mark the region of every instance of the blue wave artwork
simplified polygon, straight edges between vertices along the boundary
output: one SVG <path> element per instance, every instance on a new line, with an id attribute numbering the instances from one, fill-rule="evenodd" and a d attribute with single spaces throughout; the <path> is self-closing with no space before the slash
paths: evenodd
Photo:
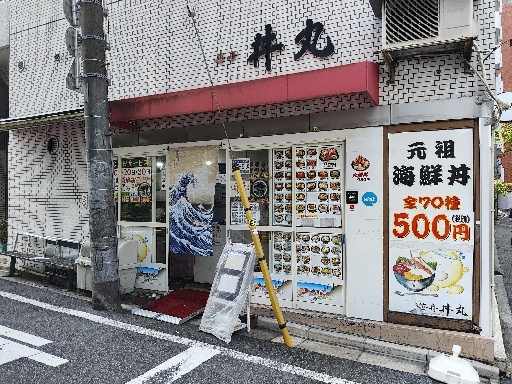
<path id="1" fill-rule="evenodd" d="M 197 181 L 193 174 L 190 173 L 180 174 L 179 182 L 169 188 L 169 216 L 170 238 L 170 253 L 179 253 L 192 254 L 198 256 L 213 256 L 213 239 L 212 232 L 213 210 L 213 204 L 190 204 L 187 194 L 187 187 L 196 185 Z"/>

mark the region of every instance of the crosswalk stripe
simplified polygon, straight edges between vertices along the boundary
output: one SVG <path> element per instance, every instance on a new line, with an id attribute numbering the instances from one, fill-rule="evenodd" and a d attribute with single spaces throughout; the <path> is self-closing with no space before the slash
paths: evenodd
<path id="1" fill-rule="evenodd" d="M 214 356 L 219 354 L 221 352 L 210 348 L 192 347 L 166 361 L 142 375 L 128 382 L 127 384 L 137 384 L 150 383 L 152 378 L 161 373 L 165 375 L 167 370 L 172 371 L 165 378 L 165 383 L 172 383 L 180 378 Z"/>
<path id="2" fill-rule="evenodd" d="M 49 366 L 55 367 L 68 362 L 68 360 L 43 352 L 31 347 L 6 339 L 0 338 L 0 365 L 22 358 L 27 358 L 37 362 L 39 362 Z"/>
<path id="3" fill-rule="evenodd" d="M 43 338 L 10 328 L 0 325 L 0 336 L 2 336 L 22 342 L 28 344 L 36 346 L 42 346 L 51 343 L 51 341 Z"/>

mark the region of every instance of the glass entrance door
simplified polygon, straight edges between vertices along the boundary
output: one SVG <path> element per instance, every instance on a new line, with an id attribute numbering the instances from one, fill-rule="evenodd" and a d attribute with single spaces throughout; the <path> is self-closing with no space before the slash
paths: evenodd
<path id="1" fill-rule="evenodd" d="M 114 164 L 115 186 L 119 231 L 120 238 L 130 238 L 138 241 L 138 265 L 135 287 L 139 288 L 163 291 L 168 291 L 168 222 L 167 218 L 165 185 L 166 181 L 165 167 L 166 163 L 166 155 L 156 155 L 134 154 L 134 155 L 115 157 Z M 122 261 L 120 256 L 120 268 L 122 268 Z"/>

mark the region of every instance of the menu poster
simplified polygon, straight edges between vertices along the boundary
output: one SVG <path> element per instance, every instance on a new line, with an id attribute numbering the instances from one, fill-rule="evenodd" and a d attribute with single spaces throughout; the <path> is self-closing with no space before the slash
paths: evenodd
<path id="1" fill-rule="evenodd" d="M 241 174 L 250 174 L 250 158 L 240 158 L 236 159 L 232 159 L 232 168 L 235 168 L 236 165 L 239 169 Z"/>
<path id="2" fill-rule="evenodd" d="M 281 226 L 291 226 L 292 222 L 292 202 L 293 198 L 292 189 L 292 148 L 286 148 L 282 149 L 273 149 L 273 178 L 274 182 L 273 186 L 274 194 L 274 200 L 273 210 L 274 214 L 273 219 L 273 224 Z"/>
<path id="3" fill-rule="evenodd" d="M 236 202 L 231 202 L 231 224 L 236 225 L 243 224 L 247 224 L 246 214 L 242 202 L 234 201 Z M 254 220 L 256 221 L 256 225 L 258 225 L 260 220 L 260 203 L 250 203 L 251 207 L 251 212 L 252 210 Z"/>
<path id="4" fill-rule="evenodd" d="M 240 195 L 238 191 L 238 185 L 235 180 L 233 180 L 230 186 L 231 191 L 234 193 L 234 196 L 239 197 Z M 251 184 L 249 180 L 242 180 L 243 182 L 244 189 L 247 196 L 251 195 L 250 194 L 250 188 Z"/>
<path id="5" fill-rule="evenodd" d="M 296 236 L 297 275 L 342 279 L 343 277 L 342 273 L 343 269 L 342 260 L 342 234 L 297 233 Z"/>
<path id="6" fill-rule="evenodd" d="M 288 232 L 274 232 L 273 237 L 273 248 L 272 246 L 273 254 L 273 272 L 276 274 L 292 274 L 292 233 Z"/>
<path id="7" fill-rule="evenodd" d="M 295 193 L 297 226 L 326 227 L 341 227 L 342 222 L 341 207 L 342 196 L 341 173 L 342 166 L 340 157 L 341 151 L 341 146 L 310 146 L 306 147 L 297 147 L 295 151 L 295 189 Z"/>
<path id="8" fill-rule="evenodd" d="M 151 158 L 140 158 L 128 158 L 122 159 L 122 167 L 121 194 L 122 202 L 129 203 L 152 203 L 152 177 Z"/>

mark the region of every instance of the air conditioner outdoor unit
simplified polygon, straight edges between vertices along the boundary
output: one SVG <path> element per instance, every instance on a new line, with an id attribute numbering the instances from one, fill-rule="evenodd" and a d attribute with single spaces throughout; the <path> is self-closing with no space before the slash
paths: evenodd
<path id="1" fill-rule="evenodd" d="M 432 46 L 475 38 L 478 36 L 478 25 L 473 16 L 473 0 L 384 0 L 383 11 L 383 50 L 398 50 L 428 46 Z"/>

